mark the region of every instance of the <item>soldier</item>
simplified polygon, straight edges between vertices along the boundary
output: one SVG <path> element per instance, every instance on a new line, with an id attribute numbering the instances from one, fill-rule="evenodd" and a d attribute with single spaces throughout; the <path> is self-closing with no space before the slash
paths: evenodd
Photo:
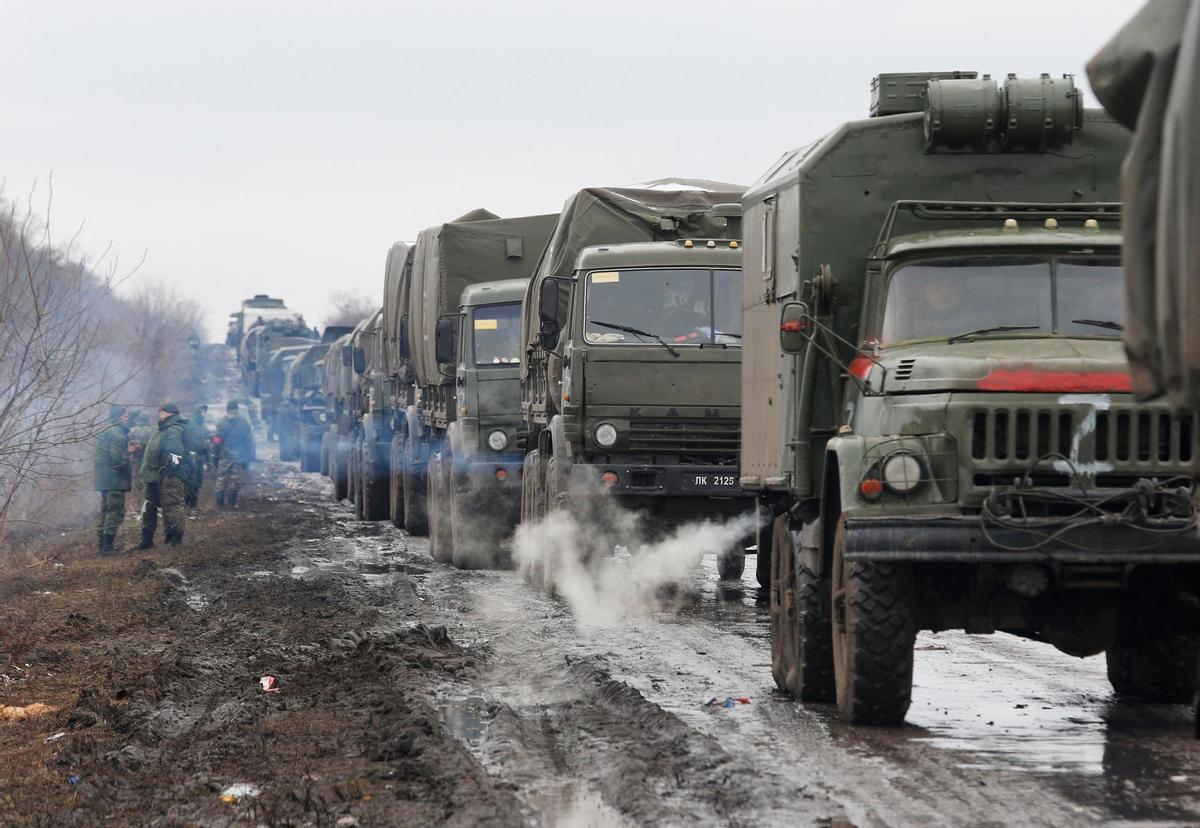
<path id="1" fill-rule="evenodd" d="M 96 436 L 94 448 L 94 489 L 100 493 L 100 514 L 98 530 L 99 551 L 101 555 L 113 554 L 115 550 L 113 544 L 118 529 L 124 518 L 127 493 L 131 490 L 132 476 L 132 467 L 130 459 L 128 414 L 123 406 L 113 405 L 109 411 L 110 424 Z"/>
<path id="2" fill-rule="evenodd" d="M 227 405 L 227 415 L 218 423 L 217 436 L 218 468 L 216 486 L 216 502 L 218 508 L 236 508 L 238 494 L 242 481 L 243 472 L 254 457 L 254 444 L 253 435 L 249 423 L 240 416 L 238 401 L 230 401 Z"/>
<path id="3" fill-rule="evenodd" d="M 185 442 L 186 422 L 180 415 L 180 408 L 174 402 L 164 402 L 160 408 L 158 426 L 153 429 L 145 448 L 140 473 L 144 488 L 145 499 L 142 512 L 142 537 L 138 550 L 153 549 L 153 539 L 157 526 L 158 510 L 162 511 L 165 543 L 171 547 L 178 547 L 183 539 L 186 510 L 187 482 L 191 474 Z"/>
<path id="4" fill-rule="evenodd" d="M 290 460 L 295 458 L 299 455 L 298 447 L 299 411 L 290 397 L 285 397 L 275 412 L 275 421 L 280 447 L 280 460 Z"/>
<path id="5" fill-rule="evenodd" d="M 188 481 L 187 500 L 186 504 L 189 509 L 196 509 L 199 495 L 203 484 L 205 467 L 208 449 L 208 432 L 204 420 L 208 409 L 208 405 L 200 404 L 194 410 L 192 416 L 188 421 L 185 436 L 185 446 L 188 450 L 192 467 L 192 474 Z"/>

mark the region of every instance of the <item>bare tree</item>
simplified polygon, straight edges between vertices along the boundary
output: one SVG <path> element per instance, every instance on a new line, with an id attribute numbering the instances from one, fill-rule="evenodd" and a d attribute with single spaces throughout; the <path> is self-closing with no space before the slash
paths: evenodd
<path id="1" fill-rule="evenodd" d="M 74 450 L 94 432 L 111 391 L 129 377 L 113 366 L 95 363 L 106 342 L 103 320 L 117 279 L 114 260 L 108 274 L 98 277 L 83 262 L 71 261 L 70 246 L 60 250 L 52 244 L 48 219 L 39 224 L 33 212 L 11 202 L 0 216 L 0 528 L 12 523 L 19 496 L 33 489 L 60 489 L 69 478 Z"/>
<path id="2" fill-rule="evenodd" d="M 39 220 L 31 208 L 6 199 L 0 189 L 0 546 L 48 527 L 59 529 L 77 526 L 93 512 L 92 498 L 79 496 L 90 489 L 91 439 L 105 424 L 109 403 L 147 403 L 184 390 L 188 383 L 189 336 L 200 327 L 200 312 L 194 303 L 163 287 L 145 286 L 126 301 L 114 291 L 142 265 L 119 273 L 117 258 L 106 253 L 94 264 L 73 253 L 74 238 L 63 246 L 53 243 L 49 218 Z M 50 214 L 48 197 L 44 216 Z"/>
<path id="3" fill-rule="evenodd" d="M 325 326 L 353 326 L 370 316 L 378 309 L 377 301 L 364 294 L 347 291 L 336 291 L 330 294 L 329 303 L 331 310 L 324 320 Z"/>

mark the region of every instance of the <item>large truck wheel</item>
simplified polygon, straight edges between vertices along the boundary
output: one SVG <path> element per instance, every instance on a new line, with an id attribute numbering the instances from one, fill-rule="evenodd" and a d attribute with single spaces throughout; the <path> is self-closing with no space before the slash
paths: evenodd
<path id="1" fill-rule="evenodd" d="M 746 559 L 745 549 L 741 547 L 739 540 L 738 545 L 734 548 L 720 552 L 717 557 L 717 566 L 719 578 L 724 581 L 740 581 L 744 574 Z"/>
<path id="2" fill-rule="evenodd" d="M 331 476 L 330 466 L 331 444 L 330 432 L 327 430 L 321 435 L 320 448 L 320 474 L 327 477 Z"/>
<path id="3" fill-rule="evenodd" d="M 832 597 L 833 623 L 833 648 L 837 703 L 844 717 L 854 724 L 885 725 L 901 723 L 910 705 L 916 628 L 913 572 L 910 565 L 893 563 L 846 562 L 847 533 L 844 521 L 839 521 L 834 541 Z"/>
<path id="4" fill-rule="evenodd" d="M 1131 601 L 1121 616 L 1117 639 L 1106 651 L 1107 671 L 1110 682 L 1118 695 L 1152 703 L 1191 703 L 1195 697 L 1200 656 L 1200 636 L 1195 632 L 1193 619 L 1176 617 L 1181 614 L 1173 611 L 1170 596 L 1162 595 L 1158 601 Z"/>
<path id="5" fill-rule="evenodd" d="M 311 431 L 302 428 L 300 432 L 300 460 L 302 472 L 318 472 L 321 464 L 321 447 L 319 441 L 315 440 Z"/>
<path id="6" fill-rule="evenodd" d="M 410 535 L 419 536 L 427 535 L 429 531 L 429 520 L 427 510 L 427 502 L 426 482 L 423 475 L 418 475 L 413 468 L 407 455 L 402 482 L 405 529 Z"/>
<path id="7" fill-rule="evenodd" d="M 452 562 L 453 552 L 446 499 L 445 468 L 441 453 L 435 453 L 430 457 L 426 474 L 430 548 L 431 557 L 438 562 Z"/>
<path id="8" fill-rule="evenodd" d="M 772 563 L 774 551 L 773 541 L 774 525 L 771 519 L 771 513 L 760 504 L 758 508 L 758 521 L 756 525 L 757 540 L 756 565 L 756 580 L 762 589 L 771 589 L 774 568 Z"/>
<path id="9" fill-rule="evenodd" d="M 379 521 L 388 519 L 390 515 L 390 482 L 387 465 L 381 459 L 378 443 L 364 439 L 362 459 L 362 518 L 368 521 Z"/>
<path id="10" fill-rule="evenodd" d="M 350 497 L 356 519 L 363 519 L 362 483 L 363 467 L 363 442 L 361 438 L 355 438 L 352 444 L 351 451 Z"/>
<path id="11" fill-rule="evenodd" d="M 348 496 L 348 452 L 343 438 L 335 433 L 331 441 L 330 452 L 330 473 L 333 483 L 333 497 L 336 502 L 340 502 Z"/>
<path id="12" fill-rule="evenodd" d="M 404 519 L 403 474 L 404 465 L 403 446 L 400 435 L 395 435 L 392 440 L 390 446 L 390 453 L 391 461 L 389 469 L 389 513 L 392 524 L 397 528 L 404 528 L 405 523 Z"/>

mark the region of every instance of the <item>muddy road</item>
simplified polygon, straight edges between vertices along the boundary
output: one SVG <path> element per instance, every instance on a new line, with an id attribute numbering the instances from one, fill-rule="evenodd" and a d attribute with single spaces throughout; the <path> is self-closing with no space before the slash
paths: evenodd
<path id="1" fill-rule="evenodd" d="M 903 728 L 863 729 L 842 725 L 832 708 L 794 704 L 773 690 L 764 598 L 748 576 L 740 586 L 719 583 L 712 558 L 674 593 L 635 613 L 583 618 L 567 603 L 535 591 L 514 572 L 461 572 L 430 560 L 425 543 L 387 525 L 355 521 L 349 507 L 330 502 L 328 481 L 268 458 L 258 465 L 242 513 L 197 516 L 182 553 L 131 554 L 102 562 L 68 539 L 51 549 L 45 562 L 5 573 L 0 585 L 0 629 L 9 659 L 0 682 L 0 818 L 4 824 L 633 826 L 638 825 L 759 825 L 1170 824 L 1200 820 L 1200 757 L 1184 707 L 1117 704 L 1109 692 L 1102 659 L 1077 660 L 1007 636 L 923 635 L 919 640 L 913 710 Z M 278 691 L 261 688 L 265 676 L 274 677 Z"/>

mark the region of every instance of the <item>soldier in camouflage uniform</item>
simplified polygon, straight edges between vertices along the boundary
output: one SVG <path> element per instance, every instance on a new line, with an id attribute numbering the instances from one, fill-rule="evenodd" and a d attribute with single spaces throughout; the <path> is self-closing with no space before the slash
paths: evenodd
<path id="1" fill-rule="evenodd" d="M 216 503 L 218 508 L 236 508 L 238 493 L 242 482 L 243 472 L 254 457 L 254 442 L 250 424 L 240 416 L 238 401 L 230 401 L 227 405 L 227 415 L 218 423 L 217 434 L 218 468 L 216 486 Z"/>
<path id="2" fill-rule="evenodd" d="M 128 416 L 125 407 L 114 405 L 109 410 L 110 425 L 96 436 L 94 446 L 94 489 L 100 493 L 100 515 L 98 529 L 99 554 L 104 555 L 114 554 L 115 550 L 113 544 L 118 529 L 124 518 L 127 494 L 130 490 L 132 482 L 132 466 L 130 461 Z"/>
<path id="3" fill-rule="evenodd" d="M 204 472 L 208 450 L 208 432 L 204 420 L 208 406 L 201 404 L 196 407 L 186 425 L 185 438 L 185 446 L 188 451 L 192 469 L 192 474 L 188 481 L 186 506 L 190 509 L 196 509 L 204 478 Z"/>
<path id="4" fill-rule="evenodd" d="M 142 538 L 138 549 L 152 549 L 159 509 L 162 511 L 165 543 L 169 546 L 176 547 L 182 543 L 186 513 L 187 482 L 191 474 L 188 453 L 185 443 L 186 420 L 181 417 L 179 408 L 174 402 L 165 402 L 160 408 L 158 426 L 152 431 L 145 447 L 140 475 L 144 488 L 145 499 L 142 512 Z"/>

